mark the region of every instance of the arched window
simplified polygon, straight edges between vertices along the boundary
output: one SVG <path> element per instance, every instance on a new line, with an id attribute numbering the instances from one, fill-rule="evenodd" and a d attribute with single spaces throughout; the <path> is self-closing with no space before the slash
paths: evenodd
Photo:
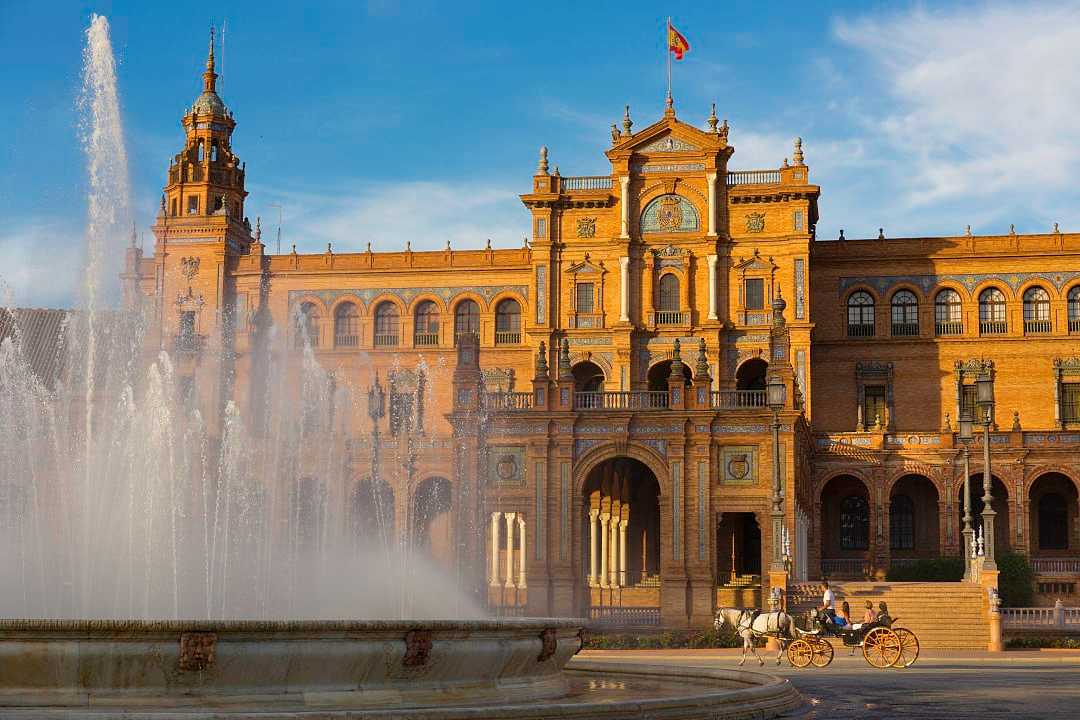
<path id="1" fill-rule="evenodd" d="M 979 294 L 979 302 L 980 334 L 1004 334 L 1007 330 L 1005 296 L 998 288 L 991 287 L 986 289 Z"/>
<path id="2" fill-rule="evenodd" d="M 479 317 L 480 313 L 478 304 L 473 300 L 469 299 L 465 299 L 458 303 L 455 309 L 455 320 L 454 329 L 455 345 L 461 336 L 469 334 L 479 334 Z"/>
<path id="3" fill-rule="evenodd" d="M 204 141 L 200 138 L 197 142 L 197 161 L 200 163 L 204 161 Z"/>
<path id="4" fill-rule="evenodd" d="M 891 330 L 893 336 L 915 336 L 919 335 L 918 314 L 918 300 L 914 293 L 906 289 L 902 289 L 893 294 L 891 304 Z"/>
<path id="5" fill-rule="evenodd" d="M 864 550 L 868 549 L 869 533 L 869 511 L 866 499 L 858 495 L 850 495 L 841 502 L 840 525 L 840 545 L 842 550 Z"/>
<path id="6" fill-rule="evenodd" d="M 397 346 L 399 342 L 400 317 L 398 308 L 392 301 L 383 301 L 375 309 L 375 333 L 374 342 L 375 346 Z"/>
<path id="7" fill-rule="evenodd" d="M 1080 332 L 1080 284 L 1070 289 L 1067 295 L 1067 312 L 1069 332 Z"/>
<path id="8" fill-rule="evenodd" d="M 868 337 L 875 335 L 874 310 L 874 300 L 870 294 L 864 291 L 856 291 L 847 300 L 848 326 L 848 335 L 854 337 Z"/>
<path id="9" fill-rule="evenodd" d="M 672 273 L 667 273 L 662 276 L 659 283 L 660 293 L 660 310 L 676 312 L 680 310 L 679 283 L 678 277 Z"/>
<path id="10" fill-rule="evenodd" d="M 1027 288 L 1023 295 L 1023 309 L 1024 329 L 1025 333 L 1047 333 L 1051 332 L 1050 307 L 1050 300 L 1049 295 L 1045 289 L 1038 286 Z"/>
<path id="11" fill-rule="evenodd" d="M 319 347 L 319 319 L 318 308 L 314 303 L 304 302 L 301 306 L 296 319 L 295 346 L 300 349 L 309 344 L 313 347 Z"/>
<path id="12" fill-rule="evenodd" d="M 211 140 L 211 145 L 210 160 L 215 163 L 218 159 L 218 145 L 217 140 Z"/>
<path id="13" fill-rule="evenodd" d="M 963 333 L 962 320 L 962 304 L 960 296 L 956 291 L 950 288 L 940 290 L 935 297 L 935 335 L 959 335 Z"/>
<path id="14" fill-rule="evenodd" d="M 1055 492 L 1043 494 L 1038 503 L 1038 526 L 1039 546 L 1040 550 L 1061 550 L 1068 549 L 1068 517 L 1067 504 L 1063 496 Z"/>
<path id="15" fill-rule="evenodd" d="M 520 305 L 515 299 L 503 299 L 496 307 L 496 326 L 495 341 L 496 345 L 507 344 L 518 344 L 521 340 L 521 312 Z"/>
<path id="16" fill-rule="evenodd" d="M 909 496 L 901 494 L 893 496 L 890 505 L 890 547 L 894 550 L 909 550 L 914 549 L 914 504 Z"/>
<path id="17" fill-rule="evenodd" d="M 433 346 L 438 344 L 439 322 L 439 308 L 433 301 L 428 300 L 420 303 L 417 307 L 415 313 L 414 342 L 415 346 Z"/>
<path id="18" fill-rule="evenodd" d="M 356 305 L 351 302 L 344 302 L 337 306 L 334 313 L 334 344 L 338 347 L 355 347 L 359 345 L 360 325 L 359 315 Z"/>

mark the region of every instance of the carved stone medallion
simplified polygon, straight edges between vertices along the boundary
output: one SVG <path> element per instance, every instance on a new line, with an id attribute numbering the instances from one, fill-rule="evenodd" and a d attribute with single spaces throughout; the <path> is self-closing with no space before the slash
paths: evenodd
<path id="1" fill-rule="evenodd" d="M 746 222 L 746 231 L 752 233 L 759 233 L 764 231 L 765 227 L 765 217 L 764 213 L 751 213 L 747 215 Z"/>
<path id="2" fill-rule="evenodd" d="M 585 217 L 577 219 L 576 230 L 577 237 L 582 238 L 591 238 L 595 237 L 596 231 L 596 217 Z"/>

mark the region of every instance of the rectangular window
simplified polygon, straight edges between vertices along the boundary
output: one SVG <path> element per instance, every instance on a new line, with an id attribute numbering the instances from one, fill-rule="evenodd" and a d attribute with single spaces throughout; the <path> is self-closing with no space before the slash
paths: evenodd
<path id="1" fill-rule="evenodd" d="M 1080 423 L 1080 382 L 1070 382 L 1061 384 L 1061 401 L 1062 421 L 1069 423 Z"/>
<path id="2" fill-rule="evenodd" d="M 800 210 L 796 210 L 794 213 L 794 227 L 795 231 L 804 231 L 804 211 Z"/>
<path id="3" fill-rule="evenodd" d="M 592 313 L 594 310 L 594 283 L 578 283 L 576 286 L 576 311 L 579 313 Z"/>
<path id="4" fill-rule="evenodd" d="M 198 196 L 188 196 L 188 208 L 187 210 L 188 214 L 197 214 L 199 207 L 199 200 Z"/>
<path id="5" fill-rule="evenodd" d="M 976 387 L 974 383 L 970 383 L 961 386 L 961 403 L 960 408 L 961 416 L 967 415 L 974 421 L 978 422 L 979 416 L 976 404 Z"/>
<path id="6" fill-rule="evenodd" d="M 886 388 L 882 385 L 869 385 L 864 388 L 863 422 L 865 427 L 870 428 L 879 424 L 883 425 L 887 422 L 886 415 Z"/>
<path id="7" fill-rule="evenodd" d="M 765 305 L 764 292 L 764 280 L 760 278 L 745 279 L 745 306 L 747 310 L 763 310 Z"/>
<path id="8" fill-rule="evenodd" d="M 390 392 L 390 427 L 391 433 L 396 435 L 410 430 L 412 426 L 413 410 L 413 395 L 409 393 Z"/>
<path id="9" fill-rule="evenodd" d="M 538 218 L 536 222 L 536 238 L 546 238 L 546 219 L 542 218 Z"/>

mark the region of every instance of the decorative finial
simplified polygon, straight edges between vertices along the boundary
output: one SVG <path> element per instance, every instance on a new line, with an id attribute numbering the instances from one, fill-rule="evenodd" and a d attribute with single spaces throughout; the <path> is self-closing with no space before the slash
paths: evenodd
<path id="1" fill-rule="evenodd" d="M 802 142 L 801 137 L 796 137 L 794 141 L 794 145 L 793 160 L 797 166 L 804 166 L 804 156 L 802 148 Z"/>
<path id="2" fill-rule="evenodd" d="M 257 216 L 255 231 L 254 236 L 256 242 L 261 242 L 261 216 Z"/>
<path id="3" fill-rule="evenodd" d="M 537 353 L 535 365 L 535 375 L 537 379 L 546 379 L 548 376 L 548 372 L 547 349 L 544 341 L 541 341 Z"/>
<path id="4" fill-rule="evenodd" d="M 210 32 L 209 49 L 205 72 L 203 73 L 204 85 L 204 92 L 216 92 L 215 88 L 217 75 L 215 71 L 214 46 L 214 40 L 215 28 L 211 25 Z"/>
<path id="5" fill-rule="evenodd" d="M 715 112 L 716 105 L 714 101 L 711 105 L 711 111 L 707 121 L 711 133 L 716 134 L 717 132 L 718 119 Z"/>
<path id="6" fill-rule="evenodd" d="M 699 339 L 698 355 L 694 374 L 696 379 L 709 379 L 709 367 L 706 349 L 706 342 L 703 337 Z"/>
<path id="7" fill-rule="evenodd" d="M 570 361 L 569 348 L 569 342 L 567 338 L 563 338 L 560 345 L 558 358 L 559 380 L 565 380 L 572 379 L 573 375 Z"/>
<path id="8" fill-rule="evenodd" d="M 1021 426 L 1018 411 L 1014 411 L 1013 414 L 1012 428 L 1011 428 L 1013 432 L 1018 432 L 1022 430 Z"/>
<path id="9" fill-rule="evenodd" d="M 673 98 L 670 91 L 668 91 L 665 102 L 665 117 L 674 117 Z"/>
<path id="10" fill-rule="evenodd" d="M 538 175 L 548 175 L 548 150 L 546 146 L 541 146 L 539 154 L 539 160 L 537 170 Z"/>
<path id="11" fill-rule="evenodd" d="M 728 139 L 729 131 L 729 127 L 727 119 L 725 118 L 722 123 L 718 134 L 722 140 L 726 141 Z"/>
<path id="12" fill-rule="evenodd" d="M 523 236 L 523 248 L 528 250 L 529 246 L 529 240 L 528 236 Z"/>
<path id="13" fill-rule="evenodd" d="M 617 145 L 620 140 L 620 134 L 615 123 L 612 123 L 611 128 L 611 137 L 612 145 Z"/>
<path id="14" fill-rule="evenodd" d="M 783 162 L 782 167 L 786 168 L 790 167 L 789 162 L 789 160 L 786 156 L 783 160 Z"/>
<path id="15" fill-rule="evenodd" d="M 841 241 L 845 240 L 844 229 L 840 228 L 838 240 Z"/>
<path id="16" fill-rule="evenodd" d="M 370 241 L 367 241 L 366 246 L 366 252 L 370 254 L 372 251 L 372 246 Z"/>
<path id="17" fill-rule="evenodd" d="M 297 254 L 296 245 L 294 242 L 292 245 L 292 254 L 295 255 Z"/>
<path id="18" fill-rule="evenodd" d="M 777 292 L 776 297 L 771 303 L 773 312 L 773 326 L 780 327 L 785 325 L 784 311 L 785 311 L 787 305 L 786 301 L 782 298 L 781 290 L 779 284 L 776 287 Z"/>
<path id="19" fill-rule="evenodd" d="M 879 234 L 878 239 L 880 240 L 884 240 L 885 238 L 883 228 L 879 228 Z"/>
<path id="20" fill-rule="evenodd" d="M 555 170 L 554 168 L 553 176 L 558 177 L 560 176 L 559 166 L 555 164 Z"/>
<path id="21" fill-rule="evenodd" d="M 631 134 L 631 130 L 633 123 L 630 117 L 630 106 L 626 104 L 624 111 L 624 116 L 622 124 L 623 126 L 623 137 L 629 137 Z"/>

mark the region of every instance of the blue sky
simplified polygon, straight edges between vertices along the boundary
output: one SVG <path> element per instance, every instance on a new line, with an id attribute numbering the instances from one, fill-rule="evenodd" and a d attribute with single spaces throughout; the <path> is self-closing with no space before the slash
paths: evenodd
<path id="1" fill-rule="evenodd" d="M 1067 231 L 1080 228 L 1076 186 L 1080 162 L 1080 11 L 1078 3 L 639 3 L 444 3 L 375 1 L 330 3 L 221 2 L 192 7 L 146 2 L 0 2 L 0 43 L 7 51 L 0 82 L 9 128 L 0 152 L 0 274 L 20 305 L 69 305 L 80 262 L 85 206 L 85 164 L 76 133 L 83 31 L 95 11 L 111 21 L 137 222 L 147 236 L 170 155 L 181 146 L 180 114 L 198 93 L 209 24 L 227 22 L 222 94 L 239 122 L 233 146 L 248 166 L 248 214 L 272 231 L 282 203 L 285 243 L 309 251 L 362 249 L 370 240 L 376 249 L 441 248 L 449 238 L 456 247 L 518 246 L 529 224 L 516 195 L 528 188 L 539 145 L 545 144 L 564 175 L 607 173 L 608 128 L 629 102 L 638 129 L 662 113 L 665 75 L 662 23 L 668 12 L 693 47 L 673 76 L 679 118 L 702 125 L 712 100 L 731 125 L 732 169 L 776 168 L 791 151 L 792 137 L 802 135 L 812 180 L 822 185 L 820 237 L 849 236 L 958 234 L 969 223 L 977 233 L 1048 231 L 1054 221 Z"/>

